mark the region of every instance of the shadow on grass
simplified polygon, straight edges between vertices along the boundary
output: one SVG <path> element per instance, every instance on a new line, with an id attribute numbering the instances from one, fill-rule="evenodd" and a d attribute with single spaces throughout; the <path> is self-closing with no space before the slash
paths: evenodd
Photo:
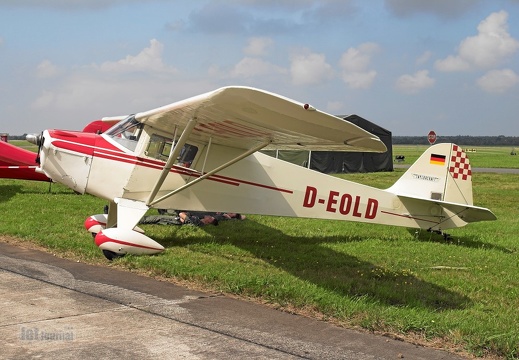
<path id="1" fill-rule="evenodd" d="M 9 200 L 10 199 L 18 193 L 21 192 L 23 187 L 20 185 L 1 185 L 0 188 L 0 202 L 4 202 Z"/>
<path id="2" fill-rule="evenodd" d="M 515 252 L 507 248 L 486 242 L 475 240 L 472 238 L 464 236 L 452 236 L 446 240 L 442 235 L 428 232 L 424 230 L 417 232 L 416 233 L 416 229 L 408 229 L 409 232 L 416 240 L 424 242 L 430 242 L 444 244 L 450 244 L 463 247 L 477 249 L 484 249 L 495 250 L 500 251 L 504 253 L 513 253 Z"/>
<path id="3" fill-rule="evenodd" d="M 80 195 L 69 188 L 56 183 L 48 182 L 40 182 L 40 188 L 36 188 L 29 191 L 24 191 L 24 193 L 38 194 L 61 195 L 71 195 L 76 196 Z"/>
<path id="4" fill-rule="evenodd" d="M 66 194 L 77 195 L 73 191 L 63 186 L 61 186 L 51 182 L 39 181 L 26 180 L 14 179 L 1 179 L 6 184 L 0 184 L 0 202 L 11 198 L 17 194 L 34 194 L 38 195 L 45 194 Z"/>
<path id="5" fill-rule="evenodd" d="M 208 238 L 173 239 L 169 237 L 154 238 L 166 247 L 185 246 L 208 243 L 225 245 L 229 244 L 245 250 L 260 259 L 304 281 L 341 296 L 357 299 L 368 297 L 372 301 L 394 306 L 426 308 L 437 310 L 458 309 L 467 307 L 470 303 L 470 298 L 420 279 L 408 272 L 395 272 L 335 249 L 337 244 L 364 241 L 363 237 L 353 236 L 291 237 L 277 230 L 250 220 L 244 223 L 225 223 L 218 227 L 207 226 L 202 229 L 212 236 Z"/>

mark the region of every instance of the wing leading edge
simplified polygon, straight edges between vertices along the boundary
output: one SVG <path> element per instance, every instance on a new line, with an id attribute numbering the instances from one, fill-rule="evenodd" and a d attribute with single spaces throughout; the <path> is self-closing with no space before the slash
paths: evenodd
<path id="1" fill-rule="evenodd" d="M 181 130 L 186 127 L 189 121 L 195 119 L 196 125 L 189 137 L 204 142 L 210 141 L 216 144 L 244 149 L 250 149 L 266 143 L 270 144 L 264 149 L 322 150 L 376 152 L 384 152 L 388 150 L 378 137 L 350 122 L 315 109 L 309 106 L 273 93 L 248 87 L 225 87 L 210 92 L 152 110 L 136 114 L 135 118 L 139 121 L 171 134 L 176 126 Z"/>

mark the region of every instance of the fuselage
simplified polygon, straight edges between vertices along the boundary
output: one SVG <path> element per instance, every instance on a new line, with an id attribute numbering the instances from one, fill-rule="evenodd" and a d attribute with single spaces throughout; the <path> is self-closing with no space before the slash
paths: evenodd
<path id="1" fill-rule="evenodd" d="M 454 217 L 446 221 L 441 207 L 433 203 L 424 204 L 418 200 L 403 200 L 393 193 L 337 178 L 282 161 L 260 153 L 255 153 L 214 175 L 151 206 L 161 208 L 216 211 L 356 221 L 430 229 L 440 225 L 444 229 L 461 226 L 465 223 Z M 40 154 L 41 168 L 47 176 L 81 194 L 88 193 L 112 202 L 116 198 L 132 199 L 149 205 L 149 197 L 175 141 L 151 128 L 140 126 L 138 130 L 124 136 L 110 132 L 100 135 L 88 133 L 54 130 L 44 131 L 44 142 Z M 190 144 L 176 160 L 157 194 L 157 199 L 199 177 L 208 169 L 213 169 L 239 154 L 241 150 L 215 146 L 208 151 L 206 146 L 195 142 Z"/>

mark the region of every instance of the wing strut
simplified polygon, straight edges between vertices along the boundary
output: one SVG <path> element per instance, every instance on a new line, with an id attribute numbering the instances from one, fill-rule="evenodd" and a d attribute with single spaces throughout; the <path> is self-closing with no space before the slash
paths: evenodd
<path id="1" fill-rule="evenodd" d="M 212 137 L 210 137 L 208 143 L 203 163 L 201 172 L 204 173 L 206 164 L 210 149 L 211 149 L 212 139 Z"/>
<path id="2" fill-rule="evenodd" d="M 244 153 L 222 165 L 206 173 L 192 181 L 178 188 L 159 198 L 155 200 L 151 199 L 147 205 L 151 206 L 191 186 L 201 181 L 230 166 L 246 157 L 270 144 L 270 140 L 265 142 L 264 142 L 255 147 L 250 149 Z"/>
<path id="3" fill-rule="evenodd" d="M 152 204 L 157 194 L 170 171 L 172 167 L 174 162 L 177 158 L 196 124 L 196 116 L 188 122 L 179 139 L 177 143 L 172 147 L 167 161 L 164 166 L 160 175 L 151 192 L 147 202 L 148 206 Z"/>

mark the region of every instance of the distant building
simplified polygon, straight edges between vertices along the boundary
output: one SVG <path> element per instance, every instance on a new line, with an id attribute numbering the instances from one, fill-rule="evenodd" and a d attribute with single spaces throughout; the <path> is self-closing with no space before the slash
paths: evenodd
<path id="1" fill-rule="evenodd" d="M 392 146 L 392 133 L 385 129 L 357 115 L 353 114 L 348 116 L 342 115 L 338 117 L 346 120 L 373 134 L 377 135 L 386 146 L 388 151 L 384 153 L 354 152 L 336 151 L 317 151 L 281 150 L 277 151 L 273 150 L 261 151 L 265 154 L 324 173 L 349 173 L 389 171 L 393 171 Z"/>

